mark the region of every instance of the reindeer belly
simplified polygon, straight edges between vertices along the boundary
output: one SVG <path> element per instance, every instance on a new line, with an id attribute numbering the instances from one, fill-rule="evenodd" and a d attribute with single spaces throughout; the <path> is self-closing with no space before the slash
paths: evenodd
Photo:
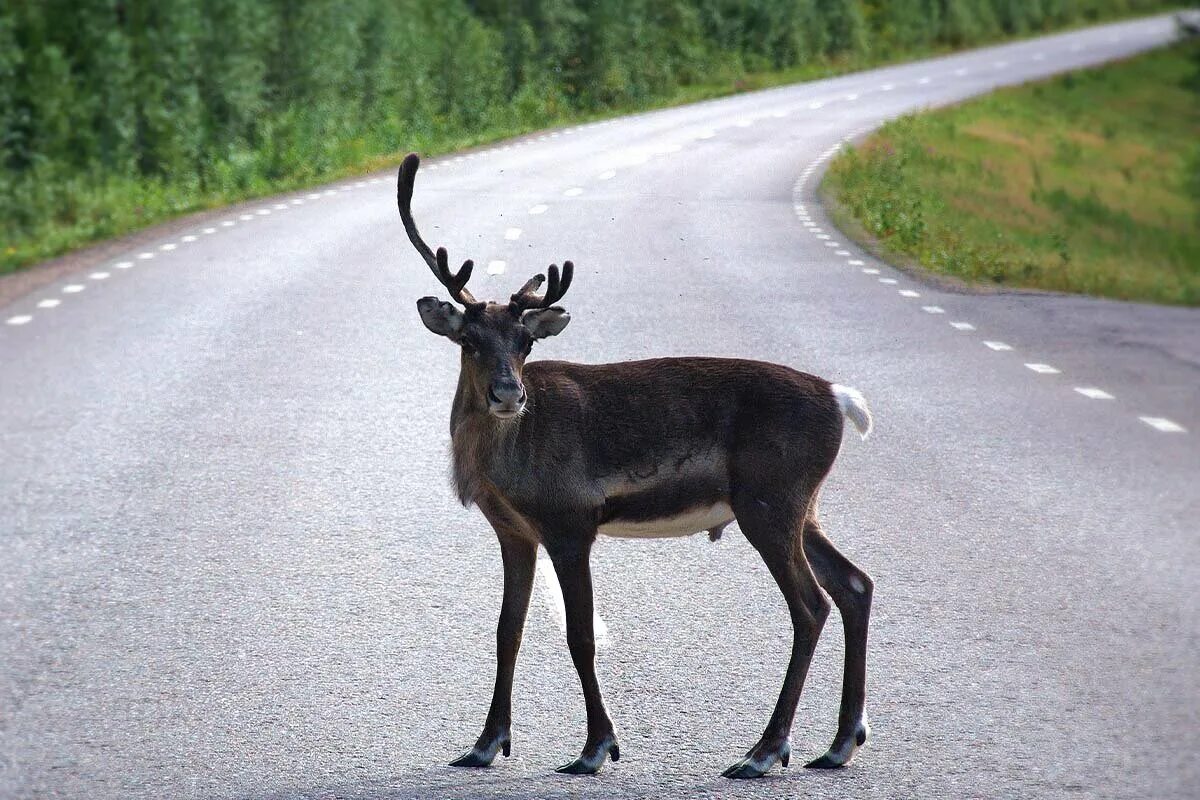
<path id="1" fill-rule="evenodd" d="M 617 518 L 600 525 L 597 533 L 620 538 L 664 538 L 690 535 L 715 528 L 719 528 L 734 520 L 734 514 L 727 502 L 720 501 L 710 505 L 702 506 L 671 515 L 647 519 L 637 519 Z"/>

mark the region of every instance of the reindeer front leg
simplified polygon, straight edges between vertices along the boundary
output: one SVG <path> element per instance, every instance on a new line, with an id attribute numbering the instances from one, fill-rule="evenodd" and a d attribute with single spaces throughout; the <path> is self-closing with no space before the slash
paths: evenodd
<path id="1" fill-rule="evenodd" d="M 595 668 L 595 648 L 593 624 L 593 591 L 589 564 L 591 538 L 584 544 L 575 544 L 565 547 L 547 547 L 562 589 L 566 616 L 568 648 L 580 679 L 585 701 L 588 733 L 582 752 L 575 760 L 558 768 L 558 772 L 570 774 L 593 774 L 599 771 L 609 755 L 615 763 L 620 755 L 613 724 L 603 703 Z"/>
<path id="2" fill-rule="evenodd" d="M 449 765 L 461 767 L 488 767 L 500 751 L 509 756 L 511 741 L 511 697 L 515 665 L 531 595 L 536 565 L 537 544 L 509 530 L 507 516 L 502 513 L 493 513 L 481 503 L 481 508 L 496 529 L 500 543 L 504 572 L 504 591 L 501 611 L 497 629 L 497 669 L 493 697 L 483 730 L 473 748 Z"/>

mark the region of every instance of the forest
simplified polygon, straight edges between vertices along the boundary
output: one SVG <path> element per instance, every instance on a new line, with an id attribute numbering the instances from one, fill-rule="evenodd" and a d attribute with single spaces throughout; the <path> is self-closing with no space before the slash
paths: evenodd
<path id="1" fill-rule="evenodd" d="M 381 165 L 412 148 L 432 152 L 583 117 L 677 101 L 692 87 L 714 87 L 714 94 L 745 88 L 747 75 L 802 75 L 798 68 L 833 71 L 1175 6 L 1151 0 L 500 0 L 8 0 L 0 8 L 0 273 L 99 238 L 114 235 L 184 212 Z"/>

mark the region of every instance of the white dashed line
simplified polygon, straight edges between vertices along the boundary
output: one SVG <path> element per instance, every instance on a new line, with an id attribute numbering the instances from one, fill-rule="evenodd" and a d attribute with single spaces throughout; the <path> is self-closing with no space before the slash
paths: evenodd
<path id="1" fill-rule="evenodd" d="M 243 221 L 250 221 L 254 219 L 254 215 L 246 213 L 248 214 L 243 214 L 239 216 L 239 219 Z"/>
<path id="2" fill-rule="evenodd" d="M 879 283 L 887 285 L 895 285 L 898 283 L 897 279 L 889 278 L 881 278 L 877 280 Z"/>
<path id="3" fill-rule="evenodd" d="M 1000 341 L 984 341 L 983 344 L 993 351 L 1009 351 L 1013 350 L 1012 346 Z"/>
<path id="4" fill-rule="evenodd" d="M 813 231 L 815 234 L 817 239 L 822 240 L 828 240 L 832 237 L 828 234 L 822 233 L 817 232 L 823 229 L 818 228 L 814 228 Z"/>
<path id="5" fill-rule="evenodd" d="M 573 197 L 581 195 L 585 191 L 580 187 L 573 187 L 566 190 L 563 194 L 567 197 Z"/>
<path id="6" fill-rule="evenodd" d="M 848 264 L 854 266 L 861 266 L 865 263 L 861 260 L 857 259 L 848 260 Z"/>
<path id="7" fill-rule="evenodd" d="M 159 251 L 168 252 L 175 250 L 177 248 L 177 244 L 173 243 L 165 243 L 159 247 Z"/>
<path id="8" fill-rule="evenodd" d="M 68 284 L 61 289 L 62 293 L 72 294 L 84 291 L 86 287 L 81 284 Z"/>
<path id="9" fill-rule="evenodd" d="M 895 85 L 891 83 L 887 83 L 880 86 L 879 89 L 881 91 L 890 91 L 894 89 Z"/>
<path id="10" fill-rule="evenodd" d="M 1182 426 L 1167 418 L 1144 416 L 1138 416 L 1141 421 L 1161 432 L 1170 433 L 1186 433 L 1186 429 Z"/>
<path id="11" fill-rule="evenodd" d="M 834 254 L 842 257 L 846 257 L 850 255 L 850 252 L 845 250 L 837 250 Z"/>
<path id="12" fill-rule="evenodd" d="M 269 215 L 273 212 L 268 208 L 261 208 L 254 212 L 258 215 L 263 216 Z"/>
<path id="13" fill-rule="evenodd" d="M 304 204 L 304 199 L 300 198 L 295 198 L 290 201 L 292 206 L 298 206 Z"/>
<path id="14" fill-rule="evenodd" d="M 104 280 L 110 277 L 110 273 L 103 271 L 98 271 L 90 273 L 88 277 L 92 280 Z"/>
<path id="15" fill-rule="evenodd" d="M 493 260 L 488 263 L 486 270 L 487 274 L 494 275 L 503 274 L 506 267 L 506 262 L 502 260 Z"/>
<path id="16" fill-rule="evenodd" d="M 1039 374 L 1059 374 L 1060 370 L 1050 365 L 1042 363 L 1027 363 L 1023 366 Z"/>
<path id="17" fill-rule="evenodd" d="M 140 260 L 149 260 L 155 258 L 155 253 L 147 251 L 137 254 L 136 258 Z"/>
<path id="18" fill-rule="evenodd" d="M 962 331 L 972 331 L 976 329 L 971 323 L 959 321 L 951 321 L 949 324 L 956 329 Z"/>
<path id="19" fill-rule="evenodd" d="M 859 99 L 860 95 L 856 93 L 852 93 L 845 96 L 846 101 L 855 101 Z"/>
<path id="20" fill-rule="evenodd" d="M 917 82 L 920 85 L 926 85 L 930 83 L 932 79 L 927 76 L 919 79 Z"/>
<path id="21" fill-rule="evenodd" d="M 57 307 L 61 304 L 61 300 L 56 298 L 48 298 L 42 300 L 37 303 L 38 308 L 48 309 Z"/>
<path id="22" fill-rule="evenodd" d="M 134 265 L 132 261 L 120 261 L 122 262 L 117 262 L 112 266 L 117 269 L 126 270 L 132 268 Z"/>
<path id="23" fill-rule="evenodd" d="M 328 189 L 322 192 L 322 196 L 332 196 L 337 194 L 337 190 L 332 189 Z"/>
<path id="24" fill-rule="evenodd" d="M 34 318 L 30 315 L 17 315 L 7 319 L 6 324 L 14 326 L 18 326 L 26 324 Z"/>
<path id="25" fill-rule="evenodd" d="M 305 196 L 307 200 L 318 200 L 323 196 L 319 193 L 310 193 Z M 428 169 L 432 169 L 434 165 L 432 165 L 426 168 Z"/>
<path id="26" fill-rule="evenodd" d="M 283 210 L 288 208 L 288 204 L 280 202 L 273 205 L 272 208 L 276 210 Z M 356 187 L 361 187 L 367 184 L 360 182 L 355 184 Z"/>
<path id="27" fill-rule="evenodd" d="M 1103 400 L 1111 400 L 1115 397 L 1102 389 L 1092 387 L 1075 387 L 1074 391 L 1090 399 Z"/>
<path id="28" fill-rule="evenodd" d="M 237 223 L 233 220 L 225 220 L 220 223 L 221 227 L 232 227 Z"/>
<path id="29" fill-rule="evenodd" d="M 198 237 L 195 235 L 189 234 L 181 237 L 181 242 L 190 243 L 196 241 Z"/>
<path id="30" fill-rule="evenodd" d="M 539 215 L 544 213 L 548 210 L 549 206 L 545 204 L 536 204 L 528 209 L 528 213 L 531 215 Z"/>
<path id="31" fill-rule="evenodd" d="M 608 180 L 613 178 L 617 173 L 613 170 L 607 170 L 607 171 L 600 173 L 597 177 L 598 180 Z"/>
<path id="32" fill-rule="evenodd" d="M 927 313 L 936 315 L 945 314 L 944 309 L 939 306 L 933 305 L 928 305 L 926 306 L 922 306 L 922 310 Z"/>
<path id="33" fill-rule="evenodd" d="M 876 268 L 864 268 L 861 270 L 863 274 L 872 275 L 880 275 L 880 270 Z"/>
<path id="34" fill-rule="evenodd" d="M 202 230 L 202 234 L 206 235 L 210 235 L 216 232 L 217 229 L 214 227 L 207 227 Z"/>
<path id="35" fill-rule="evenodd" d="M 519 239 L 522 233 L 521 228 L 510 227 L 505 231 L 504 238 L 510 241 L 515 241 Z"/>
<path id="36" fill-rule="evenodd" d="M 916 291 L 907 289 L 903 289 L 898 292 L 900 296 L 908 298 L 915 298 L 920 296 L 920 293 Z"/>

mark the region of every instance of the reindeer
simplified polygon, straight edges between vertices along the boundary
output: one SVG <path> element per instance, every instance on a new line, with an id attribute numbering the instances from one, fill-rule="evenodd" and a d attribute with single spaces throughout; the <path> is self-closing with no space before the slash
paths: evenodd
<path id="1" fill-rule="evenodd" d="M 791 655 L 777 704 L 759 741 L 723 774 L 731 778 L 759 777 L 778 763 L 788 767 L 793 718 L 816 642 L 830 609 L 827 592 L 842 614 L 846 641 L 843 685 L 837 733 L 829 750 L 806 766 L 831 769 L 849 763 L 870 732 L 864 711 L 866 645 L 873 581 L 830 543 L 817 519 L 817 495 L 839 452 L 845 418 L 866 438 L 873 420 L 860 392 L 777 364 L 721 358 L 667 358 L 599 365 L 527 360 L 535 341 L 562 333 L 571 316 L 557 304 L 573 282 L 572 261 L 533 277 L 505 302 L 478 302 L 466 288 L 474 262 L 451 273 L 445 248 L 433 252 L 421 238 L 410 209 L 419 157 L 410 153 L 398 171 L 398 207 L 407 236 L 456 304 L 425 296 L 416 302 L 424 326 L 460 347 L 460 372 L 450 418 L 454 487 L 463 506 L 477 505 L 496 532 L 502 553 L 504 586 L 497 632 L 497 670 L 491 704 L 479 739 L 451 766 L 484 767 L 511 747 L 511 693 L 515 665 L 532 590 L 538 546 L 545 547 L 562 587 L 569 651 L 580 679 L 586 707 L 587 737 L 579 757 L 556 771 L 588 775 L 621 756 L 614 726 L 604 704 L 594 665 L 593 590 L 588 556 L 598 534 L 620 537 L 675 537 L 707 531 L 714 540 L 734 520 L 765 562 L 786 600 L 794 631 Z"/>

